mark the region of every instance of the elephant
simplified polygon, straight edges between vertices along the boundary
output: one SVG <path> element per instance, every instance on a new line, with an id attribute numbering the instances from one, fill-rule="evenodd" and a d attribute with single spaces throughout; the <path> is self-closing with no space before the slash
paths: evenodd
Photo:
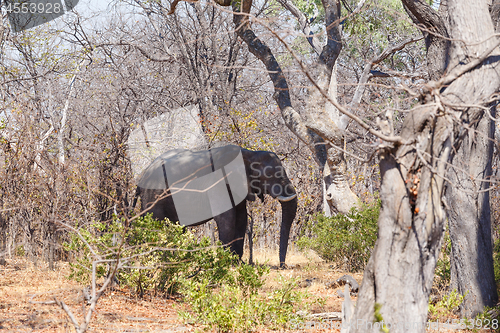
<path id="1" fill-rule="evenodd" d="M 251 151 L 232 144 L 207 150 L 195 151 L 179 149 L 169 151 L 161 155 L 152 162 L 139 177 L 135 198 L 141 197 L 141 210 L 143 214 L 152 213 L 153 217 L 160 220 L 167 218 L 172 221 L 178 221 L 181 225 L 188 226 L 200 225 L 214 219 L 218 227 L 219 239 L 241 258 L 243 254 L 244 238 L 248 222 L 246 201 L 255 201 L 257 197 L 263 202 L 265 193 L 280 201 L 282 209 L 282 217 L 279 253 L 280 267 L 284 267 L 290 231 L 297 209 L 297 194 L 284 169 L 279 158 L 275 153 L 267 151 Z"/>

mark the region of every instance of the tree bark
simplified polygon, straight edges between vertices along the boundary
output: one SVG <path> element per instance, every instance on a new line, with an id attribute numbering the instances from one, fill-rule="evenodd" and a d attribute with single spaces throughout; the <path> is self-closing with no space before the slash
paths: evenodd
<path id="1" fill-rule="evenodd" d="M 483 310 L 485 306 L 494 306 L 498 301 L 498 297 L 494 275 L 493 260 L 493 245 L 491 229 L 490 193 L 488 190 L 490 186 L 489 180 L 492 174 L 492 166 L 495 124 L 488 116 L 483 116 L 481 122 L 470 130 L 452 163 L 463 170 L 450 169 L 448 176 L 453 185 L 448 185 L 446 191 L 446 201 L 449 205 L 448 214 L 449 229 L 452 247 L 450 260 L 451 266 L 451 277 L 450 290 L 456 290 L 461 294 L 466 296 L 460 307 L 462 317 L 472 318 Z M 500 31 L 500 1 L 494 0 L 489 9 L 495 32 Z M 491 116 L 495 116 L 495 107 L 491 107 Z"/>
<path id="2" fill-rule="evenodd" d="M 468 174 L 456 169 L 450 169 L 448 177 L 453 185 L 448 184 L 445 195 L 449 208 L 448 212 L 449 230 L 452 242 L 451 269 L 451 290 L 457 289 L 461 294 L 468 293 L 464 301 L 461 305 L 461 315 L 469 318 L 482 311 L 485 305 L 493 305 L 498 299 L 494 278 L 492 258 L 491 223 L 489 204 L 489 192 L 476 192 L 487 190 L 489 183 L 475 180 L 475 178 L 486 179 L 491 176 L 492 142 L 487 140 L 493 139 L 493 134 L 479 135 L 474 135 L 474 131 L 481 133 L 490 133 L 489 127 L 492 122 L 487 116 L 478 127 L 474 126 L 465 137 L 465 143 L 458 151 L 453 164 L 459 168 L 466 169 Z M 403 1 L 407 11 L 415 23 L 425 28 L 424 33 L 426 40 L 428 70 L 429 76 L 435 80 L 441 78 L 449 62 L 449 53 L 450 41 L 441 37 L 448 37 L 448 30 L 452 29 L 450 25 L 448 7 L 448 1 L 443 0 L 437 13 L 426 4 L 418 1 Z M 498 31 L 498 0 L 488 7 L 494 24 L 494 30 Z"/>
<path id="3" fill-rule="evenodd" d="M 382 203 L 380 214 L 378 239 L 366 270 L 357 305 L 351 332 L 379 332 L 380 325 L 373 325 L 376 305 L 377 311 L 392 332 L 425 332 L 428 301 L 441 245 L 445 219 L 445 212 L 442 200 L 445 176 L 455 153 L 460 147 L 470 128 L 487 116 L 480 107 L 488 105 L 490 97 L 500 88 L 500 79 L 498 75 L 498 40 L 492 37 L 494 33 L 493 25 L 489 15 L 487 1 L 448 0 L 444 17 L 448 18 L 449 47 L 443 49 L 442 54 L 453 61 L 447 63 L 446 76 L 428 84 L 428 90 L 421 98 L 422 104 L 411 110 L 405 118 L 401 134 L 404 144 L 382 149 L 380 166 L 382 181 L 380 194 Z M 424 1 L 402 1 L 414 16 L 424 15 L 427 6 Z M 488 154 L 484 146 L 477 151 L 482 157 Z"/>
<path id="4" fill-rule="evenodd" d="M 377 332 L 381 329 L 373 325 L 376 303 L 381 305 L 380 311 L 385 323 L 389 323 L 391 332 L 424 332 L 423 324 L 427 316 L 427 303 L 432 284 L 434 271 L 440 248 L 445 217 L 444 210 L 440 202 L 443 186 L 442 176 L 451 151 L 452 120 L 447 115 L 433 120 L 432 107 L 428 107 L 418 112 L 413 112 L 406 118 L 403 130 L 404 138 L 409 141 L 422 137 L 417 149 L 428 151 L 434 158 L 419 162 L 415 147 L 403 146 L 385 150 L 381 155 L 380 167 L 382 179 L 380 194 L 382 204 L 378 223 L 379 227 L 378 239 L 366 269 L 363 282 L 358 300 L 354 320 L 353 332 Z M 412 195 L 407 186 L 407 179 L 418 179 L 420 184 L 418 195 Z M 400 323 L 416 323 L 416 327 L 399 327 Z M 435 173 L 429 168 L 425 168 L 423 164 L 430 162 Z"/>
<path id="5" fill-rule="evenodd" d="M 402 0 L 403 5 L 409 16 L 422 30 L 425 40 L 427 52 L 427 67 L 431 80 L 438 80 L 444 72 L 448 65 L 449 61 L 449 57 L 448 50 L 450 43 L 447 29 L 445 16 L 447 15 L 447 0 L 441 0 L 439 11 L 437 13 L 426 1 L 420 0 Z"/>
<path id="6" fill-rule="evenodd" d="M 462 317 L 472 318 L 483 311 L 485 306 L 494 306 L 498 300 L 493 267 L 491 221 L 489 193 L 489 180 L 492 174 L 493 141 L 494 137 L 494 122 L 485 114 L 478 125 L 473 128 L 465 138 L 461 148 L 454 158 L 453 165 L 458 166 L 462 169 L 450 168 L 448 176 L 451 182 L 446 189 L 446 201 L 449 205 L 448 214 L 449 228 L 451 243 L 451 290 L 455 289 L 461 294 L 466 296 L 460 307 Z"/>
<path id="7" fill-rule="evenodd" d="M 238 36 L 248 45 L 250 52 L 256 56 L 265 66 L 273 83 L 275 91 L 274 96 L 286 125 L 293 133 L 309 146 L 313 152 L 319 168 L 323 173 L 324 188 L 327 189 L 334 185 L 335 190 L 330 190 L 336 195 L 329 197 L 324 193 L 329 204 L 334 210 L 345 213 L 358 204 L 358 197 L 352 192 L 347 183 L 347 176 L 345 159 L 342 152 L 331 147 L 331 144 L 343 149 L 343 133 L 327 112 L 328 101 L 316 87 L 311 87 L 304 118 L 293 108 L 287 81 L 280 66 L 269 47 L 256 36 L 251 27 L 247 16 L 238 14 L 242 12 L 248 14 L 251 7 L 251 1 L 246 1 L 247 7 L 242 9 L 238 2 L 233 3 L 234 21 Z M 325 23 L 328 38 L 325 46 L 320 50 L 318 39 L 313 36 L 309 37 L 308 41 L 319 56 L 319 63 L 308 69 L 320 87 L 325 91 L 329 90 L 334 65 L 342 47 L 339 25 L 340 21 L 340 2 L 335 0 L 322 0 L 325 11 Z M 302 30 L 309 36 L 310 29 L 304 15 L 290 2 L 286 0 L 281 0 L 282 5 L 298 18 Z M 329 210 L 325 208 L 327 215 Z"/>

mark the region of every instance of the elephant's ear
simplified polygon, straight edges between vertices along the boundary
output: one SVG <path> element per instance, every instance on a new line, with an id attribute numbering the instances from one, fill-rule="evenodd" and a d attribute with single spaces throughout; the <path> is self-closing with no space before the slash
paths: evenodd
<path id="1" fill-rule="evenodd" d="M 247 196 L 246 200 L 249 201 L 254 201 L 256 200 L 256 196 L 255 193 L 249 193 Z"/>

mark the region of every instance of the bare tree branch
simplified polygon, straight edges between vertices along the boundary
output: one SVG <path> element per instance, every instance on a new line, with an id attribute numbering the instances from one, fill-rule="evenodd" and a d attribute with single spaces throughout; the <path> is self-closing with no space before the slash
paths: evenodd
<path id="1" fill-rule="evenodd" d="M 306 36 L 307 40 L 317 55 L 320 55 L 322 51 L 322 48 L 319 40 L 313 32 L 312 32 L 309 21 L 300 9 L 293 4 L 291 0 L 278 0 L 282 6 L 292 13 L 297 19 L 300 27 L 303 32 Z"/>
<path id="2" fill-rule="evenodd" d="M 102 43 L 94 45 L 94 47 L 115 46 L 128 46 L 132 48 L 137 50 L 148 59 L 152 61 L 159 62 L 164 62 L 171 63 L 175 61 L 176 60 L 175 56 L 161 57 L 157 57 L 149 53 L 143 48 L 135 44 L 123 41 L 119 41 L 121 42 L 109 43 Z"/>
<path id="3" fill-rule="evenodd" d="M 364 68 L 352 100 L 347 110 L 352 113 L 354 109 L 356 109 L 359 104 L 360 103 L 367 84 L 371 76 L 371 72 L 373 67 L 378 64 L 384 60 L 392 54 L 403 49 L 407 45 L 423 39 L 423 37 L 413 36 L 397 44 L 387 48 L 382 52 L 368 61 Z"/>

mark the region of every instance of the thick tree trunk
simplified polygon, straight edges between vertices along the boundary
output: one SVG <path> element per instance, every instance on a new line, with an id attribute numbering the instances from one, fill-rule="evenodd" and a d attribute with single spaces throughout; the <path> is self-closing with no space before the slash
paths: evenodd
<path id="1" fill-rule="evenodd" d="M 445 218 L 444 205 L 442 199 L 445 175 L 455 152 L 459 149 L 464 138 L 485 115 L 482 109 L 474 106 L 487 106 L 491 97 L 500 87 L 497 38 L 490 38 L 494 35 L 493 25 L 489 16 L 487 1 L 447 0 L 447 12 L 441 16 L 448 20 L 450 44 L 443 52 L 450 61 L 447 68 L 447 75 L 438 81 L 428 83 L 428 91 L 422 98 L 424 104 L 414 109 L 406 116 L 401 135 L 406 144 L 382 150 L 380 166 L 382 181 L 380 194 L 382 203 L 379 221 L 378 239 L 366 270 L 357 305 L 351 332 L 379 332 L 381 325 L 373 325 L 376 307 L 378 318 L 382 317 L 391 332 L 424 332 L 427 315 L 428 300 L 441 244 Z M 428 5 L 423 1 L 402 0 L 413 15 L 422 17 L 430 22 L 435 19 L 434 14 L 425 16 Z M 477 150 L 482 159 L 488 152 L 484 145 Z"/>
<path id="2" fill-rule="evenodd" d="M 329 208 L 346 213 L 354 206 L 358 204 L 358 199 L 348 186 L 346 172 L 344 155 L 337 149 L 331 148 L 331 144 L 343 149 L 343 134 L 327 110 L 329 106 L 326 99 L 316 86 L 311 86 L 307 107 L 302 118 L 292 105 L 287 81 L 277 61 L 269 47 L 257 37 L 251 28 L 248 16 L 239 14 L 240 12 L 249 13 L 252 1 L 248 1 L 241 6 L 237 1 L 233 3 L 234 20 L 237 34 L 248 45 L 249 51 L 257 57 L 265 66 L 273 83 L 275 91 L 274 96 L 286 125 L 292 132 L 310 147 L 321 172 L 327 170 L 327 174 L 324 174 L 324 192 L 325 198 L 330 207 L 324 207 L 328 215 Z M 327 28 L 327 43 L 321 48 L 317 37 L 311 36 L 308 40 L 319 56 L 318 64 L 310 67 L 308 71 L 322 90 L 328 91 L 331 86 L 332 71 L 342 46 L 339 26 L 340 10 L 340 2 L 336 0 L 322 0 L 325 11 L 325 24 Z M 303 31 L 309 35 L 310 29 L 305 16 L 289 0 L 280 0 L 283 6 L 296 16 Z M 336 94 L 331 88 L 330 94 Z M 328 191 L 331 195 L 327 195 Z"/>
<path id="3" fill-rule="evenodd" d="M 489 182 L 492 172 L 493 145 L 495 125 L 489 116 L 483 116 L 482 121 L 468 133 L 453 162 L 459 169 L 453 168 L 449 170 L 448 177 L 454 185 L 448 185 L 446 191 L 446 201 L 449 207 L 448 212 L 448 221 L 452 248 L 450 260 L 451 264 L 451 277 L 450 290 L 456 290 L 461 294 L 466 296 L 460 307 L 462 317 L 472 318 L 483 310 L 485 306 L 494 306 L 498 300 L 492 258 L 493 247 L 492 242 Z M 490 13 L 494 26 L 495 31 L 499 32 L 499 2 L 495 0 L 490 7 Z M 491 112 L 494 117 L 495 108 L 491 107 Z"/>
<path id="4" fill-rule="evenodd" d="M 445 214 L 440 200 L 443 186 L 443 173 L 451 151 L 451 118 L 446 116 L 438 119 L 435 125 L 432 121 L 432 108 L 410 113 L 406 119 L 403 130 L 407 141 L 417 137 L 421 134 L 424 139 L 420 148 L 433 155 L 432 167 L 438 174 L 433 173 L 429 168 L 424 168 L 412 148 L 408 146 L 386 150 L 381 155 L 380 167 L 382 179 L 380 195 L 382 203 L 379 220 L 378 240 L 366 269 L 363 282 L 357 303 L 354 322 L 351 332 L 379 332 L 381 326 L 373 325 L 376 303 L 381 305 L 380 313 L 391 332 L 424 332 L 424 325 L 427 315 L 427 304 L 439 251 L 441 245 Z M 417 196 L 412 195 L 406 183 L 412 183 L 415 178 L 421 186 Z M 420 133 L 414 130 L 423 127 Z"/>
<path id="5" fill-rule="evenodd" d="M 461 169 L 449 168 L 448 177 L 452 183 L 446 188 L 446 201 L 449 207 L 448 212 L 449 229 L 451 241 L 451 283 L 450 290 L 456 289 L 459 293 L 466 296 L 464 301 L 461 305 L 461 316 L 471 318 L 483 311 L 485 306 L 494 306 L 498 300 L 493 267 L 491 221 L 489 191 L 492 168 L 494 129 L 494 122 L 485 114 L 478 126 L 469 132 L 456 155 L 452 163 Z"/>
<path id="6" fill-rule="evenodd" d="M 323 59 L 331 58 L 324 71 L 320 75 L 320 84 L 328 93 L 331 99 L 337 101 L 337 78 L 334 64 L 340 50 L 340 32 L 337 22 L 339 14 L 337 10 L 339 3 L 334 1 L 324 1 L 323 5 L 328 9 L 327 26 L 329 30 L 329 41 L 330 47 L 324 49 L 319 40 L 313 33 L 308 18 L 289 0 L 278 0 L 297 20 L 301 30 L 307 36 L 307 40 L 316 54 L 320 56 L 327 53 L 333 53 L 330 57 L 323 56 Z M 331 216 L 332 211 L 345 213 L 358 204 L 359 199 L 348 186 L 344 155 L 335 150 L 329 150 L 330 144 L 325 145 L 327 160 L 320 160 L 318 166 L 323 175 L 322 183 L 323 201 L 323 213 L 327 216 Z M 330 121 L 335 125 L 331 130 L 331 137 L 337 138 L 338 149 L 343 147 L 343 132 L 347 123 L 340 113 L 338 109 L 325 98 L 316 88 L 312 86 L 306 115 L 308 123 L 314 128 L 320 127 L 316 124 L 326 117 Z M 322 62 L 319 66 L 325 66 Z"/>
<path id="7" fill-rule="evenodd" d="M 485 148 L 488 144 L 488 137 L 478 136 L 471 131 L 472 136 L 465 138 L 465 143 L 459 150 L 452 164 L 461 169 L 467 169 L 468 174 L 452 169 L 448 178 L 457 185 L 448 186 L 445 195 L 450 207 L 448 214 L 449 226 L 452 242 L 452 252 L 451 261 L 452 273 L 451 290 L 457 289 L 461 294 L 469 292 L 461 306 L 463 316 L 469 317 L 480 311 L 484 305 L 489 305 L 497 299 L 496 286 L 493 278 L 493 271 L 491 249 L 491 241 L 485 238 L 485 242 L 478 239 L 490 233 L 489 192 L 470 194 L 478 189 L 485 190 L 488 184 L 469 179 L 480 174 L 480 178 L 485 179 L 490 176 L 492 152 L 489 148 Z M 442 0 L 438 13 L 428 7 L 413 1 L 403 1 L 409 15 L 415 23 L 425 27 L 424 35 L 426 39 L 428 71 L 431 78 L 438 79 L 442 77 L 450 61 L 449 56 L 450 40 L 441 37 L 449 37 L 448 32 L 451 28 L 450 24 L 447 0 Z M 499 9 L 498 0 L 494 0 L 489 9 L 494 25 L 494 29 L 498 32 Z M 488 120 L 483 119 L 479 133 L 488 133 Z M 478 237 L 470 241 L 470 234 Z M 432 35 L 427 31 L 438 32 Z M 479 290 L 484 290 L 481 296 Z"/>

